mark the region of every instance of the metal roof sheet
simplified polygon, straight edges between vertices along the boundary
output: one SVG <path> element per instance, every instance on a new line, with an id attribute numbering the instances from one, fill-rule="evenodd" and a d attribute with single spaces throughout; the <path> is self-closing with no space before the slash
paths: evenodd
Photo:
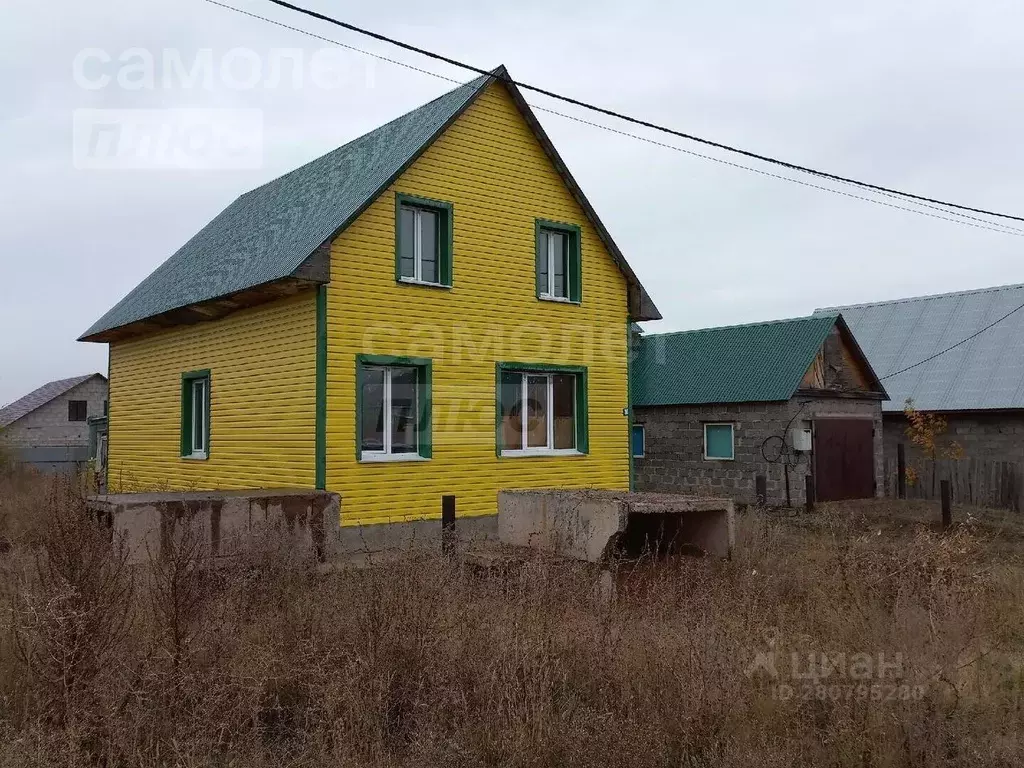
<path id="1" fill-rule="evenodd" d="M 631 391 L 633 405 L 640 406 L 781 401 L 791 398 L 838 318 L 836 314 L 821 314 L 802 318 L 674 333 L 645 335 L 638 340 L 631 371 Z"/>
<path id="2" fill-rule="evenodd" d="M 289 276 L 322 243 L 364 209 L 390 181 L 493 77 L 484 75 L 288 173 L 240 196 L 84 333 L 84 338 L 171 310 L 223 296 Z"/>
<path id="3" fill-rule="evenodd" d="M 929 411 L 946 411 L 1024 408 L 1024 308 L 1024 285 L 1009 285 L 984 289 L 817 310 L 823 313 L 841 312 L 876 372 L 883 380 L 892 400 L 882 405 L 886 411 L 901 411 L 909 397 L 917 409 Z M 953 349 L 896 376 L 891 374 L 946 350 L 974 335 L 978 335 Z M 1016 309 L 1006 320 L 999 319 Z M 992 328 L 982 330 L 997 321 Z"/>
<path id="4" fill-rule="evenodd" d="M 49 382 L 8 405 L 0 409 L 0 428 L 8 426 L 19 419 L 25 416 L 95 376 L 105 377 L 97 372 L 85 375 Z"/>
<path id="5" fill-rule="evenodd" d="M 660 314 L 563 163 L 516 86 L 509 79 L 503 66 L 491 74 L 477 78 L 339 148 L 239 197 L 86 331 L 80 340 L 170 311 L 225 296 L 290 276 L 315 250 L 345 228 L 472 103 L 476 96 L 497 79 L 501 79 L 588 215 L 633 288 L 630 302 L 638 319 L 660 319 Z"/>

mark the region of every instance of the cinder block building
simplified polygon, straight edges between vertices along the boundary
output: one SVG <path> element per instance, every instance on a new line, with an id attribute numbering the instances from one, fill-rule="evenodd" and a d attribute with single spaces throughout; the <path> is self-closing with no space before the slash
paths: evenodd
<path id="1" fill-rule="evenodd" d="M 884 377 L 891 399 L 883 404 L 884 446 L 887 491 L 895 494 L 898 444 L 904 443 L 908 465 L 917 465 L 927 477 L 909 490 L 911 497 L 936 498 L 938 479 L 950 479 L 954 501 L 1020 509 L 1024 487 L 1024 286 L 1020 284 L 819 310 L 823 314 L 843 313 L 872 365 Z M 939 444 L 959 443 L 963 457 L 933 465 L 922 461 L 921 452 L 907 439 L 904 409 L 909 398 L 917 411 L 941 414 L 949 426 Z"/>
<path id="2" fill-rule="evenodd" d="M 881 493 L 883 477 L 881 404 L 888 397 L 842 316 L 837 314 L 677 333 L 633 336 L 632 383 L 634 484 L 637 490 L 727 496 L 743 504 L 758 501 L 758 477 L 764 477 L 763 500 L 770 505 L 804 504 L 808 477 L 812 477 L 817 501 L 872 497 Z"/>
<path id="3" fill-rule="evenodd" d="M 69 470 L 81 468 L 90 457 L 90 420 L 102 419 L 107 409 L 108 387 L 107 378 L 99 373 L 85 375 L 49 382 L 14 402 L 0 409 L 0 436 L 6 449 L 12 453 L 15 460 L 45 470 Z"/>

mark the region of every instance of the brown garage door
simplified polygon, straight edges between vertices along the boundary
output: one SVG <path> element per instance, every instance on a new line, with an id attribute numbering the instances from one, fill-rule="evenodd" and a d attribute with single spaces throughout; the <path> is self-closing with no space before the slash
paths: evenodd
<path id="1" fill-rule="evenodd" d="M 874 443 L 873 421 L 864 419 L 824 419 L 815 422 L 814 441 L 815 481 L 817 500 L 822 502 L 874 497 L 875 491 L 873 448 Z"/>

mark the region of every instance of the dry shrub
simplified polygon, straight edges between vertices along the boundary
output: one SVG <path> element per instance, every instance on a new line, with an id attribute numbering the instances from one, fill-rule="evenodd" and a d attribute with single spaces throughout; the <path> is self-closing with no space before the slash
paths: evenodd
<path id="1" fill-rule="evenodd" d="M 167 537 L 161 555 L 132 570 L 135 593 L 122 591 L 116 549 L 107 544 L 108 565 L 80 568 L 76 594 L 91 594 L 97 615 L 115 616 L 111 596 L 122 595 L 136 621 L 88 624 L 36 570 L 18 591 L 35 609 L 4 632 L 63 637 L 54 627 L 96 633 L 100 648 L 118 649 L 92 678 L 75 718 L 55 719 L 51 700 L 33 690 L 56 690 L 54 671 L 28 654 L 2 658 L 23 687 L 7 689 L 0 741 L 0 765 L 222 766 L 712 766 L 1012 766 L 1021 759 L 1024 570 L 1020 563 L 990 556 L 990 540 L 969 527 L 941 536 L 921 525 L 893 532 L 849 516 L 839 507 L 812 518 L 773 518 L 759 512 L 741 517 L 737 557 L 731 562 L 694 558 L 621 562 L 608 571 L 551 558 L 502 552 L 485 566 L 473 559 L 416 552 L 368 567 L 319 571 L 269 534 L 260 547 L 214 567 L 187 523 Z M 62 556 L 68 539 L 55 535 L 39 546 L 52 562 L 91 562 L 89 535 L 80 553 Z M 97 669 L 95 658 L 69 667 Z"/>

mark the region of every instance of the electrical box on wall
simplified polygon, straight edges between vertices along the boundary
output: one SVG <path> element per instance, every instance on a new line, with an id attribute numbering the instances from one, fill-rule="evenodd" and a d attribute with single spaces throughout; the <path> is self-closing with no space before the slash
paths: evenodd
<path id="1" fill-rule="evenodd" d="M 790 435 L 792 447 L 794 451 L 803 452 L 810 452 L 812 449 L 812 430 L 809 428 L 799 427 L 791 430 L 791 435 Z"/>

